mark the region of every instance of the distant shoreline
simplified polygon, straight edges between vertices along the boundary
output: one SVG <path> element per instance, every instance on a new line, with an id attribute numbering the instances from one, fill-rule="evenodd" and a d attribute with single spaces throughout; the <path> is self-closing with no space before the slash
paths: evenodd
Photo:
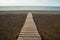
<path id="1" fill-rule="evenodd" d="M 16 14 L 25 13 L 23 14 L 30 12 L 36 14 L 36 13 L 39 14 L 50 14 L 48 15 L 52 14 L 56 15 L 60 15 L 60 11 L 41 11 L 37 10 L 39 11 L 29 10 L 15 10 L 13 11 L 0 11 L 0 15 L 3 14 Z"/>
<path id="2" fill-rule="evenodd" d="M 55 11 L 43 10 L 6 10 L 4 11 L 0 11 L 1 12 L 60 12 L 60 11 Z"/>

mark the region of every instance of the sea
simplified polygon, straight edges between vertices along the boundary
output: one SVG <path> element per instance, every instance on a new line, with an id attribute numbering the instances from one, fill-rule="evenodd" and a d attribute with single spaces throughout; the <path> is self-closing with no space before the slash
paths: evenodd
<path id="1" fill-rule="evenodd" d="M 18 11 L 22 10 L 26 10 L 30 11 L 34 10 L 32 11 L 60 11 L 60 6 L 0 6 L 0 11 L 17 11 L 18 9 Z"/>

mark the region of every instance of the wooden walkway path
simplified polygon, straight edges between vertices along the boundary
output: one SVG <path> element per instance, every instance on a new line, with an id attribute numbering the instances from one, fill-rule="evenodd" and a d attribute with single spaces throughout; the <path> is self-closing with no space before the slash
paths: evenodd
<path id="1" fill-rule="evenodd" d="M 35 24 L 32 17 L 32 14 L 29 12 L 26 19 L 25 23 L 23 27 L 17 40 L 41 40 L 41 38 L 38 32 Z"/>

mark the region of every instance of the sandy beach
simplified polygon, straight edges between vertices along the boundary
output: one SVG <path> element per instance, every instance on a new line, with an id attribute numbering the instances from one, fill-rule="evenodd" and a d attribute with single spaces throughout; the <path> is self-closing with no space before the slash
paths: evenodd
<path id="1" fill-rule="evenodd" d="M 29 12 L 31 12 L 33 17 L 33 19 L 35 23 L 37 29 L 42 39 L 43 40 L 60 40 L 60 30 L 59 32 L 60 28 L 60 12 L 59 11 L 57 12 L 53 12 L 49 11 L 51 12 L 47 11 L 39 11 L 41 12 L 35 11 L 37 12 L 31 11 L 26 12 L 26 11 L 23 12 L 19 11 L 21 12 L 17 11 L 19 12 L 15 11 L 17 12 L 13 11 L 9 11 L 11 12 L 5 11 L 7 12 L 1 11 L 0 12 L 0 40 L 16 40 L 17 39 L 20 32 L 23 26 L 26 19 L 26 17 L 28 13 Z M 29 26 L 30 26 L 30 25 L 29 24 Z"/>
<path id="2" fill-rule="evenodd" d="M 60 12 L 40 12 L 36 13 L 32 13 L 33 17 L 34 20 L 38 31 L 39 31 L 40 37 L 41 35 L 42 40 L 60 40 L 60 30 L 59 32 L 60 28 Z"/>

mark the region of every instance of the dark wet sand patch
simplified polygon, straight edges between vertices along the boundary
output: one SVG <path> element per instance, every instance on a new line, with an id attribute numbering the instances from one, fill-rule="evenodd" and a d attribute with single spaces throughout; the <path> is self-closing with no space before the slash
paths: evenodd
<path id="1" fill-rule="evenodd" d="M 57 13 L 59 13 L 60 12 L 55 12 L 51 12 L 51 14 L 44 14 L 47 12 L 42 12 L 38 13 L 33 13 L 32 16 L 33 14 L 33 18 L 35 22 L 37 29 L 42 39 L 43 40 L 60 40 L 60 14 L 57 15 Z M 50 13 L 49 11 L 48 13 Z M 55 15 L 54 13 L 55 13 L 56 13 Z M 42 13 L 43 13 L 43 14 L 42 15 Z"/>
<path id="2" fill-rule="evenodd" d="M 18 13 L 16 12 L 17 13 L 12 12 L 14 13 L 10 12 L 3 12 L 3 15 L 2 13 L 1 15 L 2 12 L 0 12 L 0 36 L 0 40 L 16 40 L 17 39 L 23 25 L 25 21 L 27 14 L 28 13 Z"/>

